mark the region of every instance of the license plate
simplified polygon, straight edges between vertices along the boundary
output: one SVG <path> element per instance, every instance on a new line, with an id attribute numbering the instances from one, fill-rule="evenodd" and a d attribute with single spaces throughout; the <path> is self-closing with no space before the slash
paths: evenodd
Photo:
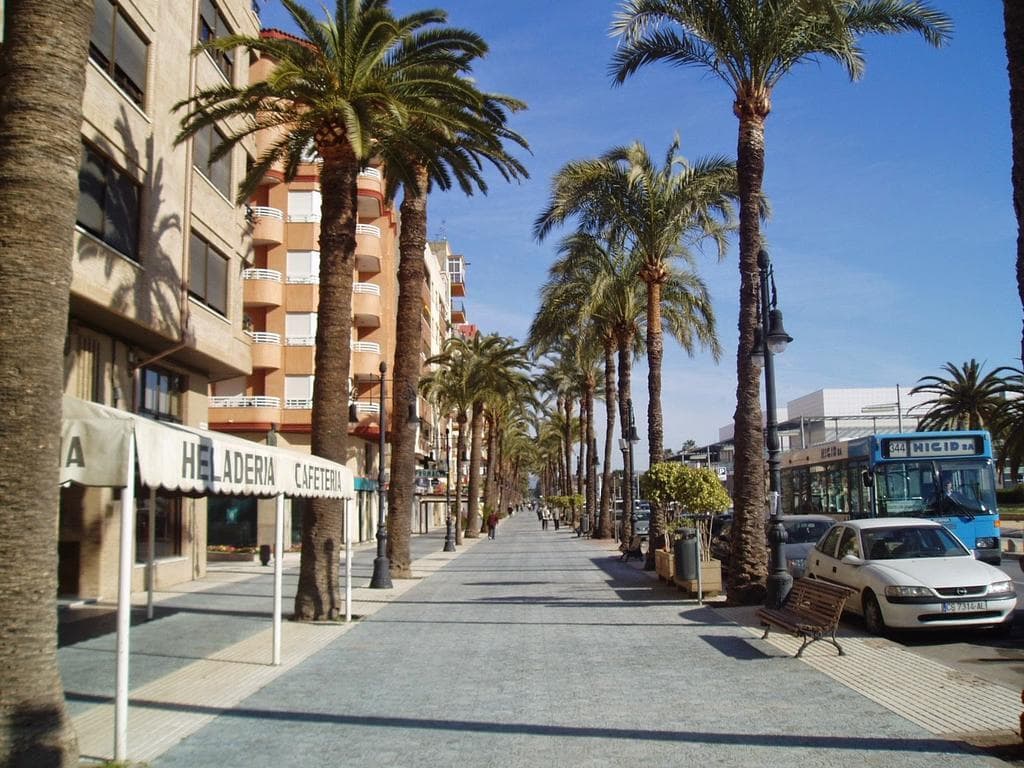
<path id="1" fill-rule="evenodd" d="M 987 609 L 987 605 L 986 601 L 969 601 L 967 602 L 943 603 L 942 609 L 943 613 L 955 613 L 968 612 L 983 611 Z"/>

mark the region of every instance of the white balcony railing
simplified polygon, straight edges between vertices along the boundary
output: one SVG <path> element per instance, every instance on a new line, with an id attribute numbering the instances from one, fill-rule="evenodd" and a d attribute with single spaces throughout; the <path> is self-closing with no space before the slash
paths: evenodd
<path id="1" fill-rule="evenodd" d="M 381 350 L 380 344 L 376 342 L 351 342 L 351 351 L 380 354 Z"/>
<path id="2" fill-rule="evenodd" d="M 353 293 L 360 294 L 364 294 L 380 296 L 381 294 L 381 287 L 375 284 L 357 282 L 353 284 Z"/>
<path id="3" fill-rule="evenodd" d="M 380 410 L 380 406 L 378 402 L 360 401 L 355 401 L 354 403 L 356 407 L 357 413 L 364 414 L 379 414 Z"/>
<path id="4" fill-rule="evenodd" d="M 263 344 L 273 344 L 277 345 L 281 343 L 281 338 L 280 334 L 267 332 L 255 332 L 247 331 L 246 334 L 252 339 L 254 343 Z"/>
<path id="5" fill-rule="evenodd" d="M 319 274 L 289 274 L 287 277 L 287 283 L 292 284 L 319 284 Z"/>
<path id="6" fill-rule="evenodd" d="M 370 168 L 366 168 L 359 172 L 359 176 L 373 179 L 377 181 L 382 181 L 382 175 L 380 170 L 376 168 Z"/>
<path id="7" fill-rule="evenodd" d="M 315 212 L 313 213 L 289 213 L 287 219 L 289 222 L 308 223 L 313 223 L 320 222 L 321 218 L 321 212 Z"/>
<path id="8" fill-rule="evenodd" d="M 308 347 L 315 346 L 315 336 L 288 336 L 286 339 L 286 345 L 291 346 Z"/>
<path id="9" fill-rule="evenodd" d="M 375 225 L 363 224 L 357 224 L 356 229 L 356 235 L 366 235 L 373 236 L 377 238 L 381 238 L 381 228 Z"/>
<path id="10" fill-rule="evenodd" d="M 264 218 L 279 220 L 283 220 L 283 213 L 280 209 L 264 206 L 249 206 L 248 211 L 253 219 Z"/>
<path id="11" fill-rule="evenodd" d="M 281 272 L 276 270 L 249 268 L 243 271 L 242 276 L 244 280 L 261 280 L 277 282 L 281 283 L 282 277 Z"/>
<path id="12" fill-rule="evenodd" d="M 209 408 L 280 408 L 280 398 L 276 397 L 260 396 L 214 396 L 210 398 Z"/>
<path id="13" fill-rule="evenodd" d="M 312 399 L 286 398 L 285 403 L 285 408 L 293 410 L 301 409 L 305 409 L 307 410 L 312 408 Z"/>

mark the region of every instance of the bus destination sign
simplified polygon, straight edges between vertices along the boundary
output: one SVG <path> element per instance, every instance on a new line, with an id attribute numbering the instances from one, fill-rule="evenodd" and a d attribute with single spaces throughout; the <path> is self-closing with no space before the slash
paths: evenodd
<path id="1" fill-rule="evenodd" d="M 925 438 L 909 439 L 882 439 L 881 444 L 882 457 L 892 459 L 923 458 L 969 456 L 981 455 L 984 451 L 983 441 L 977 437 L 930 439 Z"/>

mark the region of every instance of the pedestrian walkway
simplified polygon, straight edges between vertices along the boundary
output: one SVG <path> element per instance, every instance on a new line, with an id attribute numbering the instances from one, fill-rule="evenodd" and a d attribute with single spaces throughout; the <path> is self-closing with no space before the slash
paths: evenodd
<path id="1" fill-rule="evenodd" d="M 128 755 L 155 768 L 319 766 L 604 766 L 636 762 L 651 766 L 694 764 L 738 766 L 993 766 L 1001 763 L 957 741 L 965 729 L 1007 733 L 1014 728 L 1019 707 L 1009 707 L 1005 689 L 958 676 L 907 651 L 900 654 L 870 637 L 843 640 L 848 656 L 838 659 L 816 643 L 800 660 L 790 658 L 796 647 L 783 635 L 762 642 L 747 610 L 699 606 L 630 563 L 620 563 L 610 542 L 576 538 L 570 529 L 542 531 L 534 514 L 502 521 L 495 540 L 470 540 L 454 554 L 441 552 L 441 536 L 414 537 L 415 580 L 396 581 L 394 590 L 357 590 L 360 620 L 350 625 L 286 625 L 283 666 L 269 668 L 269 576 L 242 577 L 237 567 L 226 573 L 237 581 L 218 581 L 213 573 L 203 588 L 162 600 L 160 618 L 134 629 Z M 112 638 L 105 635 L 61 648 L 65 685 L 85 754 L 108 757 L 113 729 L 103 721 L 113 683 Z M 373 550 L 363 550 L 357 577 L 368 583 Z M 285 586 L 295 589 L 293 568 Z"/>

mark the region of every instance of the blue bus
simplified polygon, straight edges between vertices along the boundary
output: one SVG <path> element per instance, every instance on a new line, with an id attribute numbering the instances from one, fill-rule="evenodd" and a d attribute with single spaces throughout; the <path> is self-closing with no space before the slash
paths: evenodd
<path id="1" fill-rule="evenodd" d="M 997 565 L 1000 561 L 1000 525 L 995 489 L 995 475 L 990 434 L 983 431 L 950 431 L 874 435 L 827 443 L 784 453 L 781 457 L 781 511 L 785 514 L 824 513 L 839 519 L 870 517 L 924 517 L 942 523 L 970 548 L 978 559 Z"/>

